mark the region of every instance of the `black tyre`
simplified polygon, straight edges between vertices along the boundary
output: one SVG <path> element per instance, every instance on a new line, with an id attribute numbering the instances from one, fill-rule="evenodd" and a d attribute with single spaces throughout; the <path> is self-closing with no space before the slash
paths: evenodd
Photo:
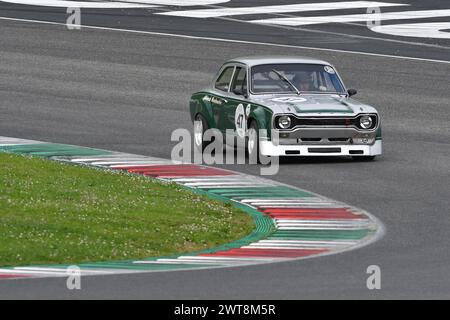
<path id="1" fill-rule="evenodd" d="M 200 151 L 203 152 L 206 147 L 210 142 L 211 141 L 204 141 L 204 135 L 205 131 L 209 129 L 208 125 L 205 119 L 201 114 L 197 114 L 195 117 L 194 124 L 194 143 L 195 147 Z"/>
<path id="2" fill-rule="evenodd" d="M 373 161 L 375 158 L 375 156 L 354 156 L 351 158 L 355 161 L 362 161 L 360 162 Z"/>
<path id="3" fill-rule="evenodd" d="M 256 161 L 256 163 L 260 164 L 261 162 L 261 157 L 259 145 L 259 129 L 257 124 L 256 121 L 251 121 L 248 128 L 248 135 L 246 145 L 246 152 L 251 162 L 254 158 Z"/>

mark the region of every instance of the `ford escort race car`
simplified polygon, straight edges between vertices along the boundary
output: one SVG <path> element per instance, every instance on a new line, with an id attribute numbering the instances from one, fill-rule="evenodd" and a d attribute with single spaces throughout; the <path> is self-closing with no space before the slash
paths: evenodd
<path id="1" fill-rule="evenodd" d="M 282 156 L 351 156 L 356 159 L 371 160 L 382 153 L 382 142 L 380 118 L 375 108 L 357 101 L 351 97 L 357 93 L 355 89 L 346 89 L 336 69 L 328 62 L 316 59 L 296 57 L 245 57 L 233 59 L 223 64 L 209 87 L 192 95 L 190 102 L 191 118 L 194 124 L 194 142 L 197 147 L 203 149 L 207 143 L 203 133 L 210 128 L 218 129 L 225 135 L 231 135 L 243 141 L 249 155 Z"/>

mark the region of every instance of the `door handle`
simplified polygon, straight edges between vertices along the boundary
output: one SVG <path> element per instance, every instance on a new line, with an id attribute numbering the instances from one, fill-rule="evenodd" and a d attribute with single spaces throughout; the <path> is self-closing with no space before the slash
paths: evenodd
<path id="1" fill-rule="evenodd" d="M 216 104 L 221 105 L 225 103 L 225 105 L 228 101 L 227 100 L 222 98 L 212 97 L 211 100 L 212 103 Z"/>

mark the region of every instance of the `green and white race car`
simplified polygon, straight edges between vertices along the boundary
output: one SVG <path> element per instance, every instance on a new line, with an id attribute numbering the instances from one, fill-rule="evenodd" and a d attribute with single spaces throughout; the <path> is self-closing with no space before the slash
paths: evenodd
<path id="1" fill-rule="evenodd" d="M 346 89 L 335 68 L 328 62 L 310 58 L 290 57 L 243 57 L 228 61 L 219 70 L 210 87 L 193 94 L 190 101 L 190 112 L 194 127 L 194 141 L 197 147 L 204 148 L 207 142 L 203 138 L 204 132 L 209 128 L 219 129 L 225 137 L 231 135 L 243 141 L 249 155 L 282 156 L 351 156 L 358 159 L 371 160 L 382 153 L 382 142 L 380 120 L 378 113 L 374 107 L 361 103 L 351 98 L 357 91 L 353 89 Z"/>

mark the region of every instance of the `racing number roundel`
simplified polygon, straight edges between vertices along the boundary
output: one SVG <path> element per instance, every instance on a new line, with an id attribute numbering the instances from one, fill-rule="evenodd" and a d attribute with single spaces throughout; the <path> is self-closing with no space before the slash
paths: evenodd
<path id="1" fill-rule="evenodd" d="M 238 136 L 242 138 L 245 137 L 246 127 L 246 119 L 244 107 L 242 103 L 237 106 L 235 114 L 235 125 L 236 131 Z"/>

